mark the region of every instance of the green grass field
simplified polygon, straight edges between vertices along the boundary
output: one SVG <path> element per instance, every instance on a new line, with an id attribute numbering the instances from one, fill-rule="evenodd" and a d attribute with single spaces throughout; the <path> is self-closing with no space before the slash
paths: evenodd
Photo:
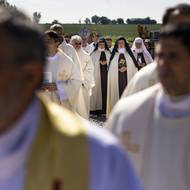
<path id="1" fill-rule="evenodd" d="M 66 34 L 76 34 L 83 28 L 87 28 L 93 31 L 95 31 L 99 33 L 103 36 L 108 36 L 108 35 L 113 37 L 113 39 L 115 39 L 119 36 L 121 35 L 126 37 L 128 40 L 129 41 L 133 41 L 134 38 L 138 36 L 137 31 L 137 25 L 126 25 L 128 24 L 120 25 L 98 25 L 92 24 L 88 25 L 82 24 L 63 24 L 64 29 Z M 159 24 L 155 25 L 146 25 L 149 31 L 156 31 L 160 30 L 161 25 Z M 46 30 L 48 29 L 50 25 L 48 24 L 43 24 L 42 26 L 44 30 Z"/>

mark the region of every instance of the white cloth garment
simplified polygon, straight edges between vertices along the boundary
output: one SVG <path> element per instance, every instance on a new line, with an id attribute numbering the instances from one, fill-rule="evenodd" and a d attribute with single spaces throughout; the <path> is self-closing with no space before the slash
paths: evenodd
<path id="1" fill-rule="evenodd" d="M 132 48 L 131 48 L 134 55 L 137 60 L 137 54 L 139 53 L 143 53 L 144 59 L 145 57 L 146 64 L 149 64 L 153 62 L 152 56 L 151 55 L 148 51 L 144 44 L 143 39 L 139 37 L 135 38 L 135 39 L 132 45 Z M 135 44 L 137 43 L 141 43 L 142 45 L 140 49 L 137 49 Z"/>
<path id="2" fill-rule="evenodd" d="M 102 108 L 102 94 L 101 83 L 100 66 L 100 62 L 99 60 L 101 55 L 101 51 L 97 50 L 91 54 L 92 61 L 94 66 L 94 72 L 95 86 L 92 90 L 92 93 L 90 105 L 90 110 L 94 111 L 95 110 L 101 110 Z M 109 63 L 109 61 L 111 54 L 108 50 L 105 50 L 106 57 L 107 61 L 107 66 Z"/>
<path id="3" fill-rule="evenodd" d="M 81 48 L 77 53 L 81 64 L 84 78 L 82 90 L 83 95 L 80 100 L 80 105 L 77 110 L 78 113 L 83 117 L 87 119 L 89 118 L 90 106 L 90 98 L 92 94 L 92 89 L 95 85 L 94 76 L 94 66 L 91 59 L 90 55 L 89 55 Z"/>
<path id="4" fill-rule="evenodd" d="M 154 62 L 150 64 L 143 68 L 139 71 L 137 72 L 133 78 L 129 83 L 124 91 L 122 95 L 122 98 L 133 94 L 143 90 L 154 85 L 154 84 L 158 83 L 158 79 L 157 72 L 156 67 L 157 69 L 157 64 Z"/>
<path id="5" fill-rule="evenodd" d="M 65 41 L 65 39 L 59 47 L 65 54 L 71 58 L 74 64 L 74 65 L 80 74 L 80 79 L 82 82 L 84 78 L 83 76 L 82 67 L 81 65 L 76 51 L 71 44 L 66 43 Z"/>
<path id="6" fill-rule="evenodd" d="M 48 91 L 42 92 L 47 96 L 53 101 L 60 104 L 74 112 L 76 111 L 79 100 L 79 92 L 81 88 L 82 84 L 80 73 L 78 69 L 75 66 L 72 60 L 65 53 L 60 50 L 56 53 L 56 55 L 52 57 L 48 57 L 48 61 L 45 70 L 45 72 L 51 72 L 52 74 L 52 81 L 56 83 L 57 85 L 57 91 L 55 92 L 50 92 Z"/>
<path id="7" fill-rule="evenodd" d="M 186 190 L 190 189 L 190 144 L 190 117 L 189 108 L 185 106 L 185 102 L 189 104 L 189 96 L 180 100 L 177 104 L 168 102 L 163 95 L 159 96 L 162 89 L 161 85 L 156 85 L 152 87 L 127 98 L 122 99 L 116 106 L 110 117 L 107 125 L 108 125 L 113 133 L 117 135 L 123 143 L 144 185 L 144 190 L 170 190 L 168 189 L 177 190 L 181 189 Z M 172 116 L 162 114 L 172 111 L 174 113 L 181 110 L 185 111 L 182 115 Z M 166 106 L 165 111 L 159 106 L 162 101 Z"/>
<path id="8" fill-rule="evenodd" d="M 108 88 L 107 99 L 108 99 L 107 103 L 109 114 L 110 112 L 113 108 L 116 103 L 119 99 L 119 86 L 118 79 L 118 63 L 119 55 L 120 55 L 117 51 L 113 59 L 110 64 L 108 74 Z M 136 68 L 132 59 L 129 54 L 125 51 L 125 53 L 124 55 L 126 60 L 127 66 L 127 79 L 129 83 L 130 81 L 133 77 L 137 71 L 137 68 Z M 123 53 L 123 50 L 122 51 Z"/>

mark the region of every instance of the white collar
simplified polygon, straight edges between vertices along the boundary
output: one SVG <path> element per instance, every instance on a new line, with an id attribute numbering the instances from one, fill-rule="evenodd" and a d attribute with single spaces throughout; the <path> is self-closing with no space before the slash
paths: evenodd
<path id="1" fill-rule="evenodd" d="M 158 93 L 156 100 L 156 105 L 159 110 L 164 116 L 171 117 L 181 117 L 190 116 L 190 94 L 187 95 L 174 98 L 171 97 L 165 93 L 163 89 Z"/>
<path id="2" fill-rule="evenodd" d="M 49 56 L 47 57 L 48 61 L 53 61 L 57 59 L 58 55 L 59 50 L 54 56 Z"/>

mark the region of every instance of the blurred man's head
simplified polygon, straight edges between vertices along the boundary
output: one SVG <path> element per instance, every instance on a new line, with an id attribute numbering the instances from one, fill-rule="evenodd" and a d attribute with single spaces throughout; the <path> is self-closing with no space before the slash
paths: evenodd
<path id="1" fill-rule="evenodd" d="M 56 53 L 59 46 L 61 42 L 60 39 L 59 35 L 54 31 L 48 30 L 50 31 L 46 31 L 44 35 L 47 48 L 48 54 L 50 56 L 56 55 L 54 54 Z"/>
<path id="2" fill-rule="evenodd" d="M 43 35 L 39 31 L 35 25 L 31 22 L 29 18 L 19 11 L 2 9 L 1 7 L 0 12 L 0 77 L 0 109 L 1 107 L 0 116 L 0 133 L 8 128 L 20 115 L 24 110 L 31 100 L 35 92 L 41 83 L 43 78 L 43 68 L 45 64 L 46 54 L 46 50 Z"/>
<path id="3" fill-rule="evenodd" d="M 169 95 L 174 96 L 180 96 L 185 95 L 190 93 L 190 34 L 190 25 L 188 24 L 184 24 L 182 25 L 168 25 L 164 27 L 163 28 L 160 35 L 160 38 L 157 45 L 156 50 L 156 54 L 155 59 L 157 62 L 158 66 L 157 66 L 159 78 L 165 90 Z"/>
<path id="4" fill-rule="evenodd" d="M 169 23 L 190 23 L 190 4 L 179 4 L 177 5 L 166 10 L 166 11 L 163 17 L 163 25 L 165 25 Z"/>
<path id="5" fill-rule="evenodd" d="M 62 25 L 58 24 L 55 24 L 51 26 L 50 29 L 51 30 L 55 31 L 58 35 L 63 36 L 64 36 L 64 27 L 63 29 Z"/>

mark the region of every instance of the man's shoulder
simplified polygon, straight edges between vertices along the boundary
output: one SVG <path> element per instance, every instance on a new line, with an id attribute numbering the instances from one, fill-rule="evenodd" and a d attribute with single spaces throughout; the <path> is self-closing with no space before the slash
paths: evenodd
<path id="1" fill-rule="evenodd" d="M 58 53 L 58 54 L 60 58 L 61 59 L 65 60 L 63 62 L 67 61 L 68 62 L 73 62 L 71 57 L 68 56 L 63 50 L 59 48 Z"/>
<path id="2" fill-rule="evenodd" d="M 44 110 L 48 115 L 48 119 L 49 119 L 51 124 L 56 131 L 61 135 L 62 134 L 68 136 L 76 136 L 80 135 L 81 137 L 82 133 L 88 140 L 90 142 L 98 146 L 103 148 L 104 147 L 114 145 L 114 146 L 119 144 L 118 143 L 115 137 L 110 133 L 104 129 L 99 128 L 94 126 L 91 126 L 88 121 L 78 116 L 66 109 L 65 109 L 61 106 L 52 102 L 51 102 L 42 95 L 39 95 L 42 106 Z"/>
<path id="3" fill-rule="evenodd" d="M 156 63 L 154 62 L 150 64 L 143 68 L 137 73 L 135 77 L 137 80 L 141 80 L 141 77 L 142 79 L 146 77 L 147 78 L 151 77 L 152 75 L 156 75 Z"/>
<path id="4" fill-rule="evenodd" d="M 105 129 L 94 126 L 89 126 L 89 124 L 86 125 L 88 136 L 89 141 L 94 147 L 95 145 L 98 149 L 98 147 L 102 149 L 105 149 L 109 147 L 118 147 L 119 145 L 118 141 L 110 132 Z"/>
<path id="5" fill-rule="evenodd" d="M 147 126 L 148 118 L 150 118 L 154 110 L 155 100 L 156 95 L 160 88 L 160 84 L 158 84 L 154 86 L 130 96 L 122 99 L 117 103 L 112 112 L 108 121 L 107 125 L 114 134 L 119 135 L 130 128 L 130 129 L 135 130 L 143 130 L 144 127 Z"/>
<path id="6" fill-rule="evenodd" d="M 116 112 L 120 114 L 132 114 L 137 111 L 144 108 L 145 107 L 153 103 L 154 101 L 154 99 L 157 93 L 161 87 L 160 84 L 157 84 L 149 88 L 139 92 L 135 93 L 135 94 L 128 97 L 126 97 L 120 100 L 116 105 L 113 111 L 114 113 Z"/>
<path id="7" fill-rule="evenodd" d="M 49 126 L 49 127 L 58 132 L 58 134 L 62 134 L 66 136 L 76 136 L 81 134 L 85 134 L 86 132 L 85 128 L 83 126 L 83 122 L 80 118 L 76 116 L 71 112 L 65 108 L 57 104 L 52 102 L 47 98 L 42 95 L 44 94 L 38 94 L 38 96 L 40 100 L 42 109 L 42 113 L 45 117 L 42 119 L 47 120 L 49 121 L 45 123 Z"/>
<path id="8" fill-rule="evenodd" d="M 75 52 L 75 50 L 72 45 L 65 42 L 63 42 L 60 46 L 61 50 L 62 48 L 64 52 L 65 51 L 68 52 L 66 51 Z"/>

